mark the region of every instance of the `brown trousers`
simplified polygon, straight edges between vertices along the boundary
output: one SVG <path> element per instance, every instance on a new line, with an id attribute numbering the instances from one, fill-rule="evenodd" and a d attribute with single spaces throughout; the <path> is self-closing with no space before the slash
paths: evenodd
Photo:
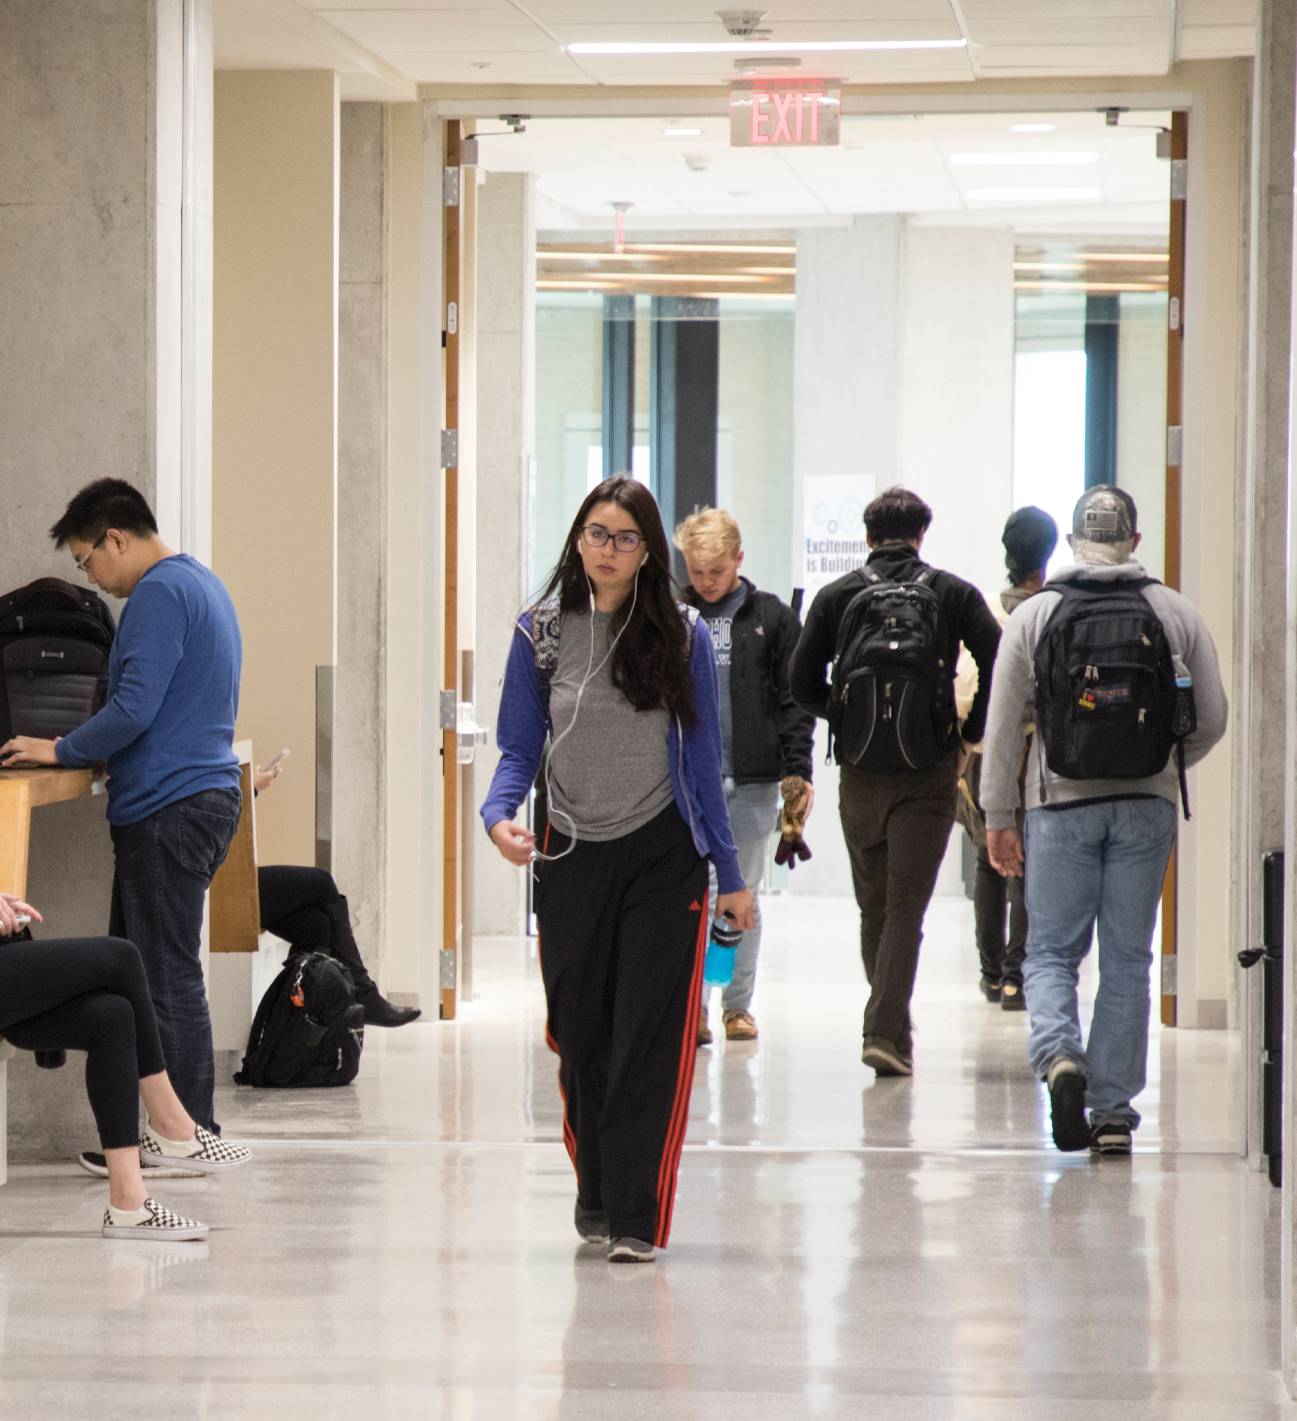
<path id="1" fill-rule="evenodd" d="M 864 1013 L 863 1036 L 883 1038 L 908 1057 L 912 1048 L 909 1006 L 915 980 L 924 919 L 955 817 L 956 782 L 953 753 L 922 772 L 872 773 L 844 764 L 841 769 L 839 802 L 841 821 L 850 857 L 854 890 L 861 917 L 861 956 L 871 993 Z"/>

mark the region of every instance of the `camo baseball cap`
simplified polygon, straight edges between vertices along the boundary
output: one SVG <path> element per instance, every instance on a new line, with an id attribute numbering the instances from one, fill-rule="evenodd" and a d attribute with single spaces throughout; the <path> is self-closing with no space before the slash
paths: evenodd
<path id="1" fill-rule="evenodd" d="M 1072 525 L 1073 538 L 1095 543 L 1120 543 L 1132 540 L 1136 532 L 1136 506 L 1129 494 L 1113 485 L 1096 485 L 1086 490 L 1074 507 Z"/>

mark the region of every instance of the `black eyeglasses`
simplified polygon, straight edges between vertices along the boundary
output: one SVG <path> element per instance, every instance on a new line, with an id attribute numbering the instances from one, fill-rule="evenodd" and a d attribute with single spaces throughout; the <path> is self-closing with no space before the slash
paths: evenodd
<path id="1" fill-rule="evenodd" d="M 104 544 L 107 536 L 106 532 L 98 538 L 82 558 L 78 559 L 74 557 L 74 563 L 78 571 L 84 573 L 87 571 L 87 566 L 95 551 Z"/>
<path id="2" fill-rule="evenodd" d="M 613 534 L 600 524 L 586 524 L 581 529 L 582 537 L 590 547 L 597 549 L 605 547 L 610 540 L 618 553 L 633 553 L 645 540 L 643 535 L 635 531 L 625 530 Z"/>

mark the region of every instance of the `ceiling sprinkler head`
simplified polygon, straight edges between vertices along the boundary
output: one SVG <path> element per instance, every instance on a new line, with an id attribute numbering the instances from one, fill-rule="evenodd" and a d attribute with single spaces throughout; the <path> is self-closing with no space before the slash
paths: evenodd
<path id="1" fill-rule="evenodd" d="M 770 35 L 771 30 L 761 28 L 761 23 L 767 12 L 763 10 L 745 10 L 735 9 L 716 12 L 729 36 L 736 39 L 752 39 Z"/>
<path id="2" fill-rule="evenodd" d="M 707 155 L 699 153 L 686 153 L 684 157 L 685 164 L 691 172 L 699 173 L 707 171 L 710 166 L 710 160 Z"/>

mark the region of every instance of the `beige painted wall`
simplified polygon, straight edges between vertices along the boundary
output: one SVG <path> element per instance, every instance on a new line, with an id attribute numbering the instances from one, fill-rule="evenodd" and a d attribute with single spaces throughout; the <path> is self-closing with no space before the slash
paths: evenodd
<path id="1" fill-rule="evenodd" d="M 213 566 L 227 583 L 239 612 L 244 638 L 244 674 L 238 735 L 252 739 L 259 759 L 286 745 L 294 752 L 288 768 L 257 816 L 261 862 L 314 863 L 315 667 L 334 662 L 337 293 L 338 289 L 338 92 L 332 72 L 218 72 L 215 93 L 215 195 L 213 455 Z"/>

